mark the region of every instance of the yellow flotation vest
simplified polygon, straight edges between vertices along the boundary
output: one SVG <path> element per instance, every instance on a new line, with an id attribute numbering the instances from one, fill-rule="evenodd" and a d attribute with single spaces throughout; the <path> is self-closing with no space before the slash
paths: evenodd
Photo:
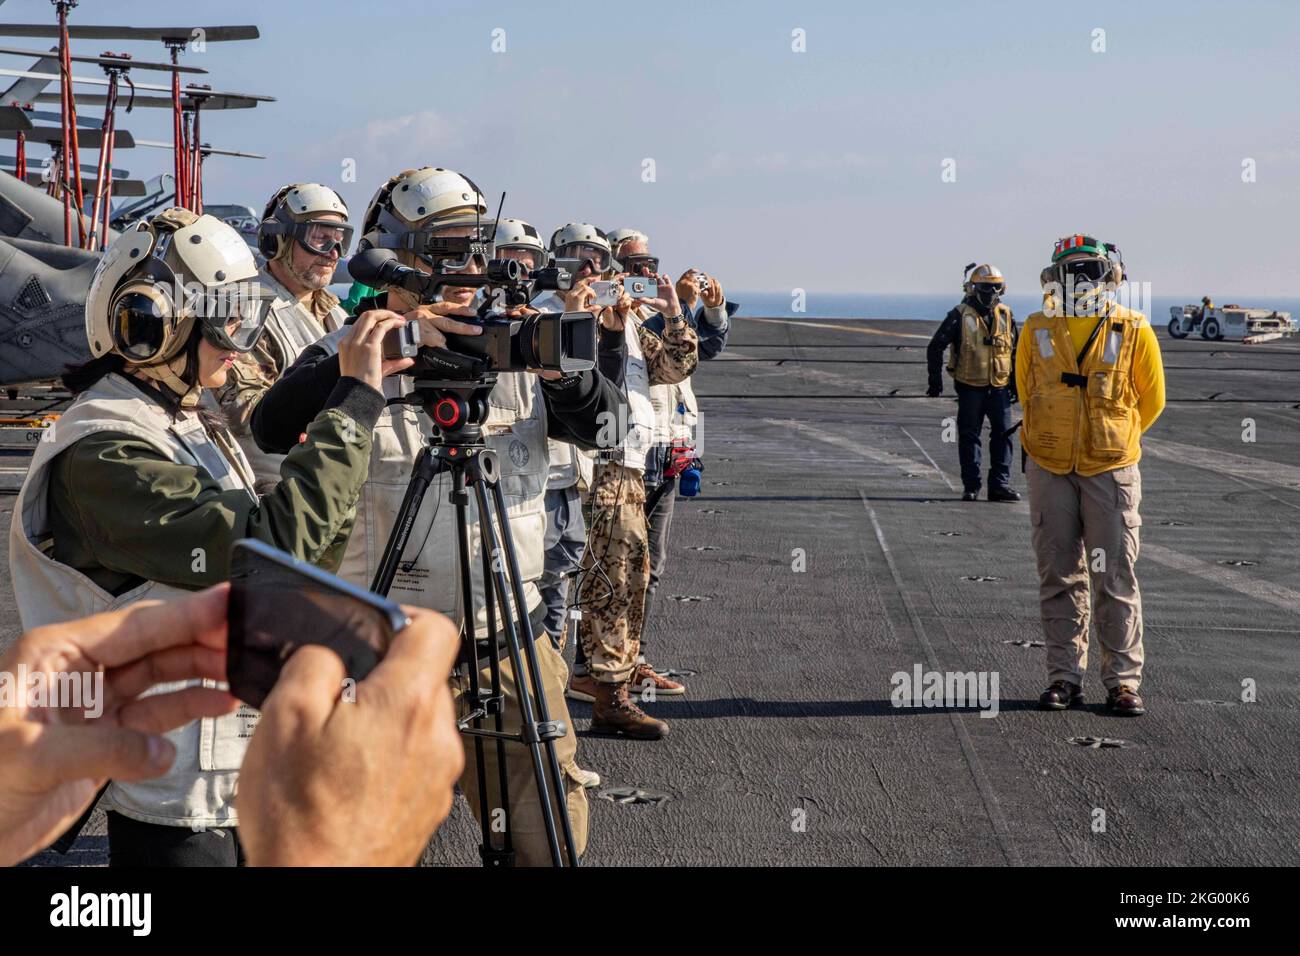
<path id="1" fill-rule="evenodd" d="M 1028 455 L 1044 469 L 1057 474 L 1076 472 L 1085 477 L 1133 464 L 1140 458 L 1141 423 L 1138 408 L 1138 395 L 1132 379 L 1133 358 L 1141 324 L 1147 320 L 1143 314 L 1109 302 L 1098 320 L 1097 332 L 1077 358 L 1066 316 L 1036 312 L 1024 324 L 1021 347 L 1030 349 L 1026 393 L 1020 396 L 1024 409 L 1022 442 Z"/>
<path id="2" fill-rule="evenodd" d="M 963 302 L 960 307 L 961 333 L 959 341 L 953 343 L 947 368 L 955 380 L 967 385 L 1002 387 L 1008 385 L 1012 372 L 1013 343 L 1011 310 L 1001 302 L 995 306 L 991 320 L 985 318 L 968 303 Z"/>

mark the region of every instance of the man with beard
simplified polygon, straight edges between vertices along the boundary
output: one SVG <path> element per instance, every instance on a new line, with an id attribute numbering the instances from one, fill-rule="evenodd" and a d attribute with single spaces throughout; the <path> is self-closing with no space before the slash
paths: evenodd
<path id="1" fill-rule="evenodd" d="M 259 492 L 280 480 L 280 464 L 284 456 L 261 451 L 251 437 L 249 421 L 253 407 L 307 346 L 340 327 L 348 316 L 327 286 L 331 284 L 340 257 L 347 254 L 354 229 L 347 224 L 348 210 L 336 191 L 315 182 L 284 185 L 268 200 L 258 232 L 258 247 L 266 261 L 256 281 L 274 297 L 264 334 L 252 352 L 240 356 L 229 375 L 227 384 L 215 394 L 215 400 L 225 412 L 229 426 L 253 468 Z"/>

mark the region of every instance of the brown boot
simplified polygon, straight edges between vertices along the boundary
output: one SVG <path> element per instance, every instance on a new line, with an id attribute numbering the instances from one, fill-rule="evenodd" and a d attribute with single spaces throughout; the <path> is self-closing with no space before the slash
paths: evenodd
<path id="1" fill-rule="evenodd" d="M 1146 713 L 1143 701 L 1135 690 L 1126 685 L 1120 685 L 1108 692 L 1106 708 L 1110 713 L 1120 716 L 1140 716 Z"/>
<path id="2" fill-rule="evenodd" d="M 655 694 L 665 696 L 680 696 L 685 694 L 686 690 L 684 685 L 654 671 L 652 667 L 646 663 L 640 662 L 634 670 L 631 680 L 632 692 L 639 693 L 648 688 L 653 688 Z"/>
<path id="3" fill-rule="evenodd" d="M 656 740 L 666 736 L 669 730 L 667 723 L 650 717 L 629 699 L 627 682 L 615 684 L 602 682 L 597 684 L 591 726 L 592 733 L 609 734 L 623 734 L 634 739 Z"/>
<path id="4" fill-rule="evenodd" d="M 575 673 L 570 679 L 566 689 L 566 698 L 585 702 L 594 702 L 597 686 L 596 681 L 588 674 L 579 675 Z"/>

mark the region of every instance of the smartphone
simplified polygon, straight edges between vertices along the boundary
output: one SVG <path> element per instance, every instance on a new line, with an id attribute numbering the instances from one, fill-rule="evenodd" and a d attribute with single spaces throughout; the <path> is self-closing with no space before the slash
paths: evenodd
<path id="1" fill-rule="evenodd" d="M 616 281 L 601 281 L 591 282 L 591 288 L 596 295 L 593 305 L 607 307 L 613 307 L 619 302 L 620 296 Z"/>
<path id="2" fill-rule="evenodd" d="M 412 320 L 386 333 L 383 342 L 383 357 L 387 360 L 392 360 L 415 357 L 418 353 L 420 340 L 420 334 L 418 321 Z"/>
<path id="3" fill-rule="evenodd" d="M 232 695 L 259 709 L 274 686 L 284 664 L 296 649 L 308 643 L 332 648 L 343 661 L 348 678 L 363 680 L 383 658 L 395 635 L 410 623 L 400 606 L 255 539 L 241 539 L 233 545 L 228 610 L 227 679 Z"/>
<path id="4" fill-rule="evenodd" d="M 635 299 L 654 298 L 658 293 L 658 281 L 653 277 L 628 276 L 623 279 L 624 289 L 628 296 Z"/>

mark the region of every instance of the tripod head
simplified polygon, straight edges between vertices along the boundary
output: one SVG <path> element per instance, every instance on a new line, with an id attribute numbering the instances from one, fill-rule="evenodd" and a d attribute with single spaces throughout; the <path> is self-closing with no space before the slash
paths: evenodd
<path id="1" fill-rule="evenodd" d="M 496 385 L 497 373 L 487 373 L 486 377 L 469 383 L 416 379 L 413 391 L 401 401 L 417 405 L 428 415 L 435 425 L 436 434 L 433 444 L 438 447 L 467 446 L 484 447 L 482 427 L 488 413 L 488 396 Z"/>

